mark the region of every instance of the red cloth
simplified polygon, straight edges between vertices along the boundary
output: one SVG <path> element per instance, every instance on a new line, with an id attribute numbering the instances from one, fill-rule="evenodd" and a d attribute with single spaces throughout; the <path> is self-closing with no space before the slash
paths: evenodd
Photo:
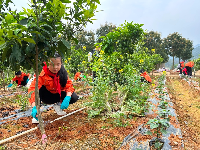
<path id="1" fill-rule="evenodd" d="M 185 72 L 186 76 L 187 74 L 187 69 L 185 68 L 184 67 L 183 72 Z"/>
<path id="2" fill-rule="evenodd" d="M 43 69 L 46 75 L 51 76 L 54 78 L 54 86 L 56 89 L 56 93 L 57 91 L 60 95 L 61 98 L 61 90 L 60 85 L 61 87 L 58 76 L 57 77 L 57 73 L 55 74 L 50 71 L 46 64 L 46 62 L 44 62 L 45 66 L 43 66 Z"/>

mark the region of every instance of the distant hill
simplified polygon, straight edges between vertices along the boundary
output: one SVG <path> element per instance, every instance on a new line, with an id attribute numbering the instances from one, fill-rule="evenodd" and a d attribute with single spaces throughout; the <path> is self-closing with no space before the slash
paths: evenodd
<path id="1" fill-rule="evenodd" d="M 199 44 L 195 46 L 194 47 L 194 48 L 192 52 L 193 58 L 192 56 L 191 60 L 196 59 L 200 57 L 199 54 L 200 56 L 200 44 Z M 173 63 L 173 57 L 169 56 L 169 60 L 166 64 L 165 62 L 165 67 L 167 68 L 171 68 Z M 174 60 L 175 67 L 178 65 L 179 61 L 178 57 L 177 59 L 176 57 Z"/>
<path id="2" fill-rule="evenodd" d="M 200 57 L 199 54 L 200 56 L 200 43 L 199 46 L 193 49 L 192 53 L 193 57 L 190 59 L 196 59 Z"/>
<path id="3" fill-rule="evenodd" d="M 200 47 L 200 44 L 196 44 L 198 45 L 194 46 L 194 49 L 198 47 Z"/>

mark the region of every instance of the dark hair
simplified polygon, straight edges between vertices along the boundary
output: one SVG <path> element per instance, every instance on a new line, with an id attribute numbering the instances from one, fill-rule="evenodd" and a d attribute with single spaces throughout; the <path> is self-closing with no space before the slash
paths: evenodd
<path id="1" fill-rule="evenodd" d="M 20 70 L 16 72 L 15 71 L 15 75 L 21 75 L 21 71 Z"/>
<path id="2" fill-rule="evenodd" d="M 140 73 L 143 73 L 144 72 L 143 67 L 140 71 Z"/>
<path id="3" fill-rule="evenodd" d="M 61 65 L 61 68 L 58 72 L 59 77 L 60 75 L 60 85 L 63 87 L 65 87 L 68 79 L 68 74 L 66 70 L 63 65 Z M 62 58 L 58 53 L 55 53 L 54 56 L 54 58 L 56 58 L 60 57 L 61 61 L 62 64 Z"/>

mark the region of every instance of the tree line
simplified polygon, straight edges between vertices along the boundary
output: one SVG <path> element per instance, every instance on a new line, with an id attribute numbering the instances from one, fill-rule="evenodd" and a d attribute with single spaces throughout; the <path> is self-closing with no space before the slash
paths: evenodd
<path id="1" fill-rule="evenodd" d="M 167 63 L 169 59 L 169 55 L 173 57 L 173 69 L 174 67 L 174 59 L 175 57 L 179 58 L 179 63 L 181 60 L 185 61 L 191 58 L 192 57 L 193 43 L 192 41 L 183 37 L 180 33 L 176 32 L 173 33 L 168 35 L 167 37 L 162 39 L 160 33 L 156 31 L 147 31 L 144 36 L 144 46 L 148 48 L 150 54 L 157 53 L 155 54 L 160 54 L 163 59 L 163 63 Z M 116 30 L 116 25 L 111 24 L 113 23 L 108 23 L 106 22 L 105 24 L 100 26 L 96 31 L 86 31 L 86 30 L 79 32 L 76 33 L 76 36 L 79 42 L 76 46 L 77 49 L 80 48 L 86 47 L 86 52 L 92 51 L 95 47 L 94 48 L 95 43 L 99 43 L 102 42 L 102 36 L 106 36 L 109 32 Z"/>

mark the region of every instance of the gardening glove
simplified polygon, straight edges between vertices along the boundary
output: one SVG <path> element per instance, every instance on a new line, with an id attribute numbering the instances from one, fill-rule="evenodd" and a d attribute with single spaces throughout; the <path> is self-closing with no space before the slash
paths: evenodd
<path id="1" fill-rule="evenodd" d="M 67 109 L 68 108 L 71 97 L 70 96 L 66 96 L 63 101 L 60 107 L 62 109 Z"/>
<path id="2" fill-rule="evenodd" d="M 32 109 L 32 111 L 31 116 L 37 120 L 38 122 L 38 118 L 36 117 L 37 113 L 37 110 L 35 105 Z"/>
<path id="3" fill-rule="evenodd" d="M 10 87 L 14 84 L 9 84 L 8 87 Z"/>
<path id="4" fill-rule="evenodd" d="M 26 81 L 27 84 L 29 80 L 29 77 Z"/>

